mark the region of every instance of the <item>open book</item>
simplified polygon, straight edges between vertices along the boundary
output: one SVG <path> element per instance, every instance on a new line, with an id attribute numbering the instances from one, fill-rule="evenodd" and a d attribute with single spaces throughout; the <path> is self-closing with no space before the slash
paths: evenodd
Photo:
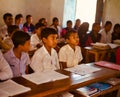
<path id="1" fill-rule="evenodd" d="M 8 81 L 0 82 L 0 97 L 5 97 L 12 96 L 26 92 L 32 90 L 28 87 L 26 87 L 15 82 L 11 80 L 6 80 Z"/>

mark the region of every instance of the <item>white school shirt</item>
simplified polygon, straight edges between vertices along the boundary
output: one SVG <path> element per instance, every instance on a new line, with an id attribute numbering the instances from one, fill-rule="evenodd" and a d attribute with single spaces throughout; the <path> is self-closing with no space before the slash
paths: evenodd
<path id="1" fill-rule="evenodd" d="M 41 45 L 43 44 L 42 41 L 42 39 L 41 41 L 37 35 L 37 33 L 36 33 L 32 35 L 30 41 L 31 46 L 34 48 L 36 48 L 37 43 L 38 44 L 42 44 Z"/>
<path id="2" fill-rule="evenodd" d="M 0 50 L 0 80 L 5 80 L 13 77 L 12 71 L 9 65 L 5 59 L 4 58 L 2 53 L 1 52 Z"/>
<path id="3" fill-rule="evenodd" d="M 51 51 L 51 55 L 50 55 L 44 46 L 44 45 L 36 51 L 32 58 L 31 63 L 30 65 L 32 69 L 36 72 L 41 72 L 51 70 L 55 70 L 61 68 L 59 66 L 59 62 L 58 58 L 57 53 L 52 47 Z"/>
<path id="4" fill-rule="evenodd" d="M 111 36 L 112 38 L 111 32 L 107 32 L 106 34 L 105 29 L 103 29 L 100 31 L 101 37 L 101 38 L 100 42 L 105 43 L 111 43 Z"/>
<path id="5" fill-rule="evenodd" d="M 78 46 L 75 47 L 75 51 L 68 45 L 70 44 L 68 44 L 64 46 L 60 49 L 59 54 L 59 61 L 62 62 L 66 62 L 67 63 L 67 67 L 74 67 L 72 66 L 78 65 L 79 62 L 83 59 L 80 47 Z"/>

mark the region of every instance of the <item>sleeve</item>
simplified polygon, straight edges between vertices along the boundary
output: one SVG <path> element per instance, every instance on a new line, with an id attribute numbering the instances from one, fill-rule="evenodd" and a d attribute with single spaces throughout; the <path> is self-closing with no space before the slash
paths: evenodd
<path id="1" fill-rule="evenodd" d="M 66 53 L 64 48 L 62 47 L 59 52 L 59 61 L 62 62 L 67 62 L 66 56 L 65 52 Z"/>
<path id="2" fill-rule="evenodd" d="M 59 61 L 58 56 L 56 51 L 56 68 L 59 69 L 60 69 Z"/>
<path id="3" fill-rule="evenodd" d="M 1 52 L 0 53 L 0 80 L 5 80 L 13 77 L 12 71 L 9 65 L 5 59 L 4 58 Z"/>

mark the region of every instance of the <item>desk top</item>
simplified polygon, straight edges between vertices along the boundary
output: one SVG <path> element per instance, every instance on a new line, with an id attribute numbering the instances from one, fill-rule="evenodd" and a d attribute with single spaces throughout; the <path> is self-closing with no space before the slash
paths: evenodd
<path id="1" fill-rule="evenodd" d="M 64 79 L 50 82 L 38 85 L 35 84 L 21 77 L 15 78 L 13 78 L 14 81 L 18 83 L 31 88 L 31 91 L 21 94 L 14 96 L 15 97 L 41 97 L 50 95 L 59 93 L 65 91 L 76 89 L 80 87 L 85 86 L 92 83 L 102 81 L 109 78 L 113 77 L 118 76 L 120 75 L 120 71 L 110 69 L 94 65 L 93 63 L 89 63 L 88 65 L 92 65 L 93 66 L 102 68 L 101 70 L 90 74 L 88 74 L 84 76 L 79 75 L 71 73 L 71 72 L 63 70 L 58 70 L 58 72 L 59 72 L 66 75 L 71 76 L 68 78 Z"/>

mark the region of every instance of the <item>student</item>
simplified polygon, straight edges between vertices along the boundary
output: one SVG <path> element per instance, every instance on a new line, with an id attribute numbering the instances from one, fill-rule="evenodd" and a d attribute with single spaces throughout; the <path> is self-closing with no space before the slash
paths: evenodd
<path id="1" fill-rule="evenodd" d="M 59 24 L 59 19 L 56 17 L 54 17 L 52 21 L 52 25 L 49 27 L 54 29 L 58 32 L 58 36 L 60 39 L 60 34 L 62 30 Z"/>
<path id="2" fill-rule="evenodd" d="M 23 15 L 21 14 L 17 14 L 15 17 L 15 25 L 17 25 L 21 31 L 22 29 L 23 31 Z"/>
<path id="3" fill-rule="evenodd" d="M 29 34 L 22 31 L 17 31 L 13 34 L 12 39 L 14 46 L 14 48 L 13 48 L 4 54 L 5 59 L 6 59 L 10 66 L 13 72 L 13 76 L 16 77 L 20 76 L 24 74 L 27 74 L 25 73 L 26 69 L 26 66 L 31 63 L 30 62 L 29 56 L 27 52 L 29 51 L 30 47 L 30 38 Z"/>
<path id="4" fill-rule="evenodd" d="M 70 20 L 68 20 L 66 24 L 67 27 L 62 29 L 61 36 L 62 37 L 64 38 L 67 31 L 71 31 L 69 30 L 73 29 L 72 26 L 72 21 Z"/>
<path id="5" fill-rule="evenodd" d="M 13 74 L 12 75 L 12 71 L 9 65 L 6 60 L 5 60 L 1 51 L 0 52 L 0 80 L 5 80 L 11 78 L 12 78 Z"/>
<path id="6" fill-rule="evenodd" d="M 83 22 L 79 28 L 78 30 L 79 40 L 79 44 L 82 48 L 83 47 L 87 46 L 88 34 L 87 34 L 89 27 L 89 23 L 87 22 Z"/>
<path id="7" fill-rule="evenodd" d="M 32 15 L 27 15 L 26 18 L 26 23 L 24 23 L 23 28 L 23 29 L 27 30 L 25 31 L 27 32 L 31 35 L 33 33 L 34 29 L 34 25 L 32 23 L 33 20 Z"/>
<path id="8" fill-rule="evenodd" d="M 100 42 L 105 43 L 111 43 L 112 41 L 112 36 L 110 31 L 112 27 L 112 22 L 110 21 L 106 21 L 104 28 L 100 31 L 101 37 L 101 38 Z"/>
<path id="9" fill-rule="evenodd" d="M 59 58 L 60 64 L 61 64 L 63 68 L 72 67 L 79 64 L 83 58 L 82 55 L 81 50 L 79 46 L 77 46 L 79 42 L 79 39 L 77 31 L 73 30 L 71 30 L 67 32 L 65 36 L 66 42 L 69 44 L 67 44 L 60 49 L 59 54 Z"/>
<path id="10" fill-rule="evenodd" d="M 40 18 L 38 22 L 44 24 L 46 28 L 48 26 L 47 19 L 45 18 Z"/>
<path id="11" fill-rule="evenodd" d="M 93 23 L 92 27 L 92 31 L 90 31 L 89 35 L 88 33 L 88 38 L 86 44 L 86 46 L 91 46 L 91 42 L 92 43 L 100 42 L 101 36 L 101 34 L 99 32 L 101 28 L 99 23 Z"/>
<path id="12" fill-rule="evenodd" d="M 80 19 L 76 19 L 74 27 L 74 29 L 78 31 L 79 28 L 81 24 L 81 20 Z"/>
<path id="13" fill-rule="evenodd" d="M 41 32 L 44 27 L 45 29 L 45 25 L 41 23 L 37 23 L 35 26 L 35 28 L 34 33 L 36 33 L 31 35 L 31 40 L 30 38 L 31 42 L 31 46 L 34 48 L 37 48 L 35 47 L 40 48 L 43 44 L 41 38 Z"/>
<path id="14" fill-rule="evenodd" d="M 118 23 L 116 24 L 115 24 L 113 29 L 112 36 L 112 42 L 115 42 L 113 41 L 118 39 L 119 41 L 120 37 L 120 24 Z"/>
<path id="15" fill-rule="evenodd" d="M 42 30 L 41 34 L 41 38 L 43 42 L 43 46 L 36 51 L 32 58 L 31 63 L 30 65 L 32 69 L 36 72 L 41 72 L 49 70 L 54 70 L 59 69 L 59 63 L 57 53 L 53 48 L 56 47 L 57 43 L 57 38 L 58 36 L 57 31 L 56 31 L 52 28 L 46 28 Z"/>
<path id="16" fill-rule="evenodd" d="M 6 40 L 9 36 L 7 30 L 8 26 L 13 25 L 13 15 L 10 13 L 5 13 L 3 16 L 4 24 L 5 22 L 4 27 L 3 25 L 0 29 L 0 48 L 1 48 L 6 52 L 7 51 L 12 47 L 8 47 L 10 46 L 8 45 L 3 41 L 7 41 Z"/>

